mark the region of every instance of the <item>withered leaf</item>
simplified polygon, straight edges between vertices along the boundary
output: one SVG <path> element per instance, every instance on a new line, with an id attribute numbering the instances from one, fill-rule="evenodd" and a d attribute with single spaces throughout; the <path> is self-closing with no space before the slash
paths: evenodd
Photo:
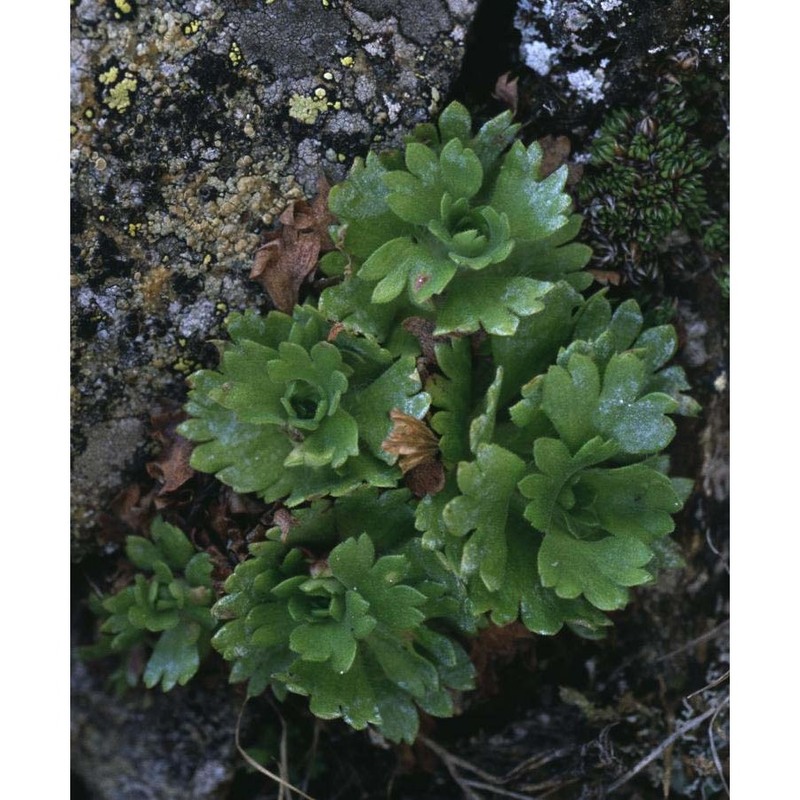
<path id="1" fill-rule="evenodd" d="M 398 463 L 403 474 L 423 464 L 435 461 L 438 451 L 438 439 L 431 429 L 423 422 L 397 409 L 393 409 L 389 414 L 394 426 L 381 446 L 385 452 L 399 456 Z"/>
<path id="2" fill-rule="evenodd" d="M 265 244 L 257 250 L 250 278 L 258 281 L 269 295 L 275 307 L 279 310 L 290 314 L 299 299 L 300 287 L 313 271 L 321 254 L 333 249 L 334 245 L 328 233 L 328 226 L 335 220 L 328 210 L 327 202 L 330 186 L 325 178 L 321 177 L 318 182 L 318 193 L 312 202 L 301 200 L 291 202 L 279 218 L 282 228 L 267 234 Z"/>
<path id="3" fill-rule="evenodd" d="M 169 443 L 158 459 L 147 464 L 146 469 L 150 476 L 161 483 L 159 494 L 163 494 L 175 491 L 190 479 L 196 473 L 189 463 L 193 447 L 189 441 L 176 435 L 174 439 Z"/>
<path id="4" fill-rule="evenodd" d="M 120 491 L 111 501 L 108 513 L 100 514 L 100 531 L 97 538 L 104 543 L 110 542 L 123 543 L 126 536 L 133 532 L 139 535 L 146 535 L 149 529 L 156 492 L 154 488 L 145 493 L 138 484 L 129 484 Z"/>
<path id="5" fill-rule="evenodd" d="M 176 427 L 184 419 L 181 411 L 162 410 L 151 414 L 151 424 L 153 428 L 153 437 L 157 443 L 161 445 L 161 453 L 157 459 L 146 464 L 147 473 L 161 484 L 158 495 L 162 495 L 173 492 L 187 482 L 196 473 L 189 463 L 193 445 L 177 433 Z"/>
<path id="6" fill-rule="evenodd" d="M 492 96 L 507 105 L 515 116 L 518 109 L 518 77 L 510 78 L 511 72 L 506 72 L 498 77 L 495 86 Z"/>
<path id="7" fill-rule="evenodd" d="M 292 515 L 289 509 L 281 506 L 275 510 L 273 517 L 273 525 L 277 526 L 281 532 L 281 542 L 285 543 L 291 528 L 297 524 L 297 520 Z"/>
<path id="8" fill-rule="evenodd" d="M 409 317 L 402 321 L 402 327 L 418 339 L 423 357 L 432 365 L 436 366 L 435 347 L 436 344 L 448 341 L 448 336 L 434 336 L 435 322 L 421 317 Z"/>
<path id="9" fill-rule="evenodd" d="M 532 669 L 535 664 L 535 652 L 532 646 L 534 634 L 527 630 L 521 622 L 517 621 L 501 627 L 493 625 L 481 631 L 471 643 L 470 658 L 477 671 L 479 693 L 484 696 L 493 696 L 499 692 L 499 670 L 522 655 L 521 661 Z"/>
<path id="10" fill-rule="evenodd" d="M 621 281 L 621 273 L 614 271 L 610 271 L 595 269 L 589 269 L 588 272 L 592 274 L 595 280 L 602 285 L 609 285 L 618 286 Z"/>
<path id="11" fill-rule="evenodd" d="M 542 164 L 540 169 L 541 177 L 545 178 L 561 166 L 567 163 L 568 175 L 566 185 L 571 188 L 578 183 L 583 173 L 583 165 L 567 162 L 571 151 L 571 144 L 569 138 L 562 135 L 555 137 L 550 134 L 537 140 L 543 152 Z"/>

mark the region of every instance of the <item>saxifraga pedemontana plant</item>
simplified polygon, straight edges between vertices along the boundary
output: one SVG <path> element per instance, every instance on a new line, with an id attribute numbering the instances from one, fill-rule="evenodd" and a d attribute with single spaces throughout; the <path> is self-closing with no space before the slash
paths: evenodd
<path id="1" fill-rule="evenodd" d="M 419 125 L 402 152 L 369 153 L 329 195 L 331 249 L 317 265 L 328 288 L 287 312 L 231 314 L 218 368 L 195 372 L 180 433 L 195 444 L 190 464 L 233 488 L 290 511 L 291 523 L 276 524 L 235 568 L 219 596 L 212 596 L 208 562 L 177 529 L 157 520 L 150 540 L 131 537 L 127 555 L 140 570 L 154 573 L 102 602 L 104 654 L 144 647 L 149 655 L 143 680 L 166 690 L 189 679 L 212 647 L 230 664 L 230 681 L 247 683 L 247 694 L 307 695 L 312 713 L 323 719 L 342 718 L 357 730 L 371 725 L 390 741 L 415 741 L 420 711 L 443 718 L 454 714 L 454 694 L 472 688 L 475 674 L 463 644 L 481 629 L 519 621 L 534 634 L 554 635 L 566 626 L 582 637 L 601 637 L 612 612 L 626 606 L 631 588 L 652 581 L 659 567 L 676 561 L 668 537 L 692 483 L 669 475 L 665 450 L 676 432 L 672 416 L 696 413 L 682 369 L 669 364 L 677 348 L 672 326 L 645 327 L 641 310 L 632 299 L 613 305 L 603 291 L 590 293 L 589 248 L 573 241 L 581 224 L 565 191 L 566 166 L 541 178 L 542 149 L 516 141 L 518 127 L 505 112 L 474 132 L 468 110 L 453 102 L 434 124 Z"/>

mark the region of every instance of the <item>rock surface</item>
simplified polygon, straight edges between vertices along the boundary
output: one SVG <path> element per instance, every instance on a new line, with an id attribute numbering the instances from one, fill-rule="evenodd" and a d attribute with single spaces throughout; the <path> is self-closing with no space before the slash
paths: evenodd
<path id="1" fill-rule="evenodd" d="M 73 536 L 86 540 L 129 470 L 148 456 L 147 420 L 159 402 L 183 400 L 186 374 L 214 359 L 212 340 L 228 311 L 267 304 L 262 291 L 246 277 L 260 239 L 290 200 L 313 194 L 321 172 L 340 180 L 354 157 L 372 147 L 398 144 L 406 130 L 439 111 L 459 70 L 465 36 L 477 0 L 360 0 L 351 3 L 334 0 L 173 0 L 162 3 L 72 0 L 72 266 Z"/>
<path id="2" fill-rule="evenodd" d="M 195 683 L 185 688 L 176 688 L 168 694 L 160 692 L 142 692 L 129 696 L 124 703 L 103 689 L 102 681 L 79 662 L 73 669 L 71 734 L 73 750 L 73 768 L 91 797 L 120 800 L 213 800 L 223 796 L 233 777 L 235 757 L 235 729 L 237 712 L 231 694 L 223 683 L 213 692 Z"/>
<path id="3" fill-rule="evenodd" d="M 651 90 L 652 76 L 665 57 L 690 56 L 728 69 L 727 4 L 723 0 L 677 1 L 665 3 L 660 0 L 518 0 L 513 24 L 521 37 L 519 57 L 530 71 L 528 78 L 535 89 L 537 109 L 535 117 L 541 124 L 558 119 L 560 132 L 592 123 L 609 108 L 637 102 L 641 94 Z"/>

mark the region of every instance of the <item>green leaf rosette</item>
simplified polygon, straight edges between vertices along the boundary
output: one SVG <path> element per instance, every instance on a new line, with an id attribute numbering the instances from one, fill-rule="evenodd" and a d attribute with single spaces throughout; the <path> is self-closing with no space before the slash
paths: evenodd
<path id="1" fill-rule="evenodd" d="M 377 557 L 371 538 L 365 533 L 336 545 L 325 560 L 308 563 L 301 550 L 270 541 L 251 546 L 252 557 L 238 567 L 225 585 L 226 595 L 213 610 L 224 623 L 212 643 L 232 665 L 231 681 L 248 681 L 248 694 L 258 695 L 270 685 L 280 696 L 288 690 L 309 697 L 311 712 L 324 719 L 343 718 L 357 730 L 373 724 L 390 740 L 413 742 L 419 728 L 419 708 L 435 716 L 451 716 L 454 710 L 450 690 L 472 688 L 473 668 L 458 642 L 429 625 L 429 620 L 442 615 L 441 584 L 426 579 L 409 556 L 399 553 Z"/>
<path id="2" fill-rule="evenodd" d="M 516 128 L 504 114 L 472 136 L 469 113 L 455 102 L 442 113 L 438 128 L 421 127 L 407 144 L 403 159 L 390 154 L 356 163 L 348 180 L 330 191 L 329 207 L 341 222 L 336 237 L 351 260 L 351 273 L 342 283 L 323 292 L 321 309 L 335 310 L 345 324 L 383 336 L 387 320 L 410 306 L 418 314 L 427 314 L 436 321 L 436 333 L 472 333 L 480 327 L 495 335 L 511 336 L 521 320 L 543 309 L 542 299 L 555 282 L 582 269 L 591 254 L 586 246 L 567 243 L 576 235 L 580 219 L 569 216 L 570 198 L 564 191 L 566 167 L 544 178 L 540 177 L 542 150 L 536 143 L 525 149 L 518 141 L 508 149 Z M 368 298 L 371 304 L 391 307 L 389 311 L 366 312 L 355 298 Z M 573 280 L 582 288 L 587 284 L 586 275 Z M 332 263 L 340 258 L 337 253 L 329 258 Z"/>
<path id="3" fill-rule="evenodd" d="M 96 658 L 113 655 L 123 657 L 123 665 L 111 677 L 119 688 L 135 685 L 141 678 L 148 689 L 160 684 L 165 692 L 177 685 L 185 685 L 196 673 L 202 659 L 209 650 L 210 638 L 217 624 L 211 613 L 211 607 L 215 599 L 211 579 L 212 567 L 208 553 L 197 552 L 183 532 L 157 517 L 151 525 L 151 539 L 130 535 L 126 542 L 126 555 L 139 570 L 133 583 L 110 597 L 94 603 L 94 611 L 103 619 L 99 643 L 82 651 L 83 658 Z"/>
<path id="4" fill-rule="evenodd" d="M 394 486 L 399 472 L 391 467 L 392 459 L 379 447 L 391 428 L 389 413 L 393 408 L 418 418 L 428 410 L 428 396 L 420 391 L 421 385 L 413 354 L 395 357 L 371 339 L 341 331 L 328 342 L 332 325 L 311 307 L 297 307 L 292 318 L 274 310 L 264 318 L 255 314 L 233 315 L 227 325 L 232 341 L 223 345 L 219 370 L 200 370 L 189 379 L 192 386 L 187 407 L 191 418 L 180 426 L 180 433 L 197 443 L 191 461 L 193 468 L 214 474 L 239 492 L 256 492 L 269 502 L 286 497 L 290 506 L 322 494 L 341 495 L 364 483 L 380 486 Z"/>

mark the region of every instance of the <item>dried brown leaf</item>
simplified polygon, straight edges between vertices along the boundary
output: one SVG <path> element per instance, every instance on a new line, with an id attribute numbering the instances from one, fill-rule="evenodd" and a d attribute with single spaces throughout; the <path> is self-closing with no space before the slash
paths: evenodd
<path id="1" fill-rule="evenodd" d="M 111 501 L 108 512 L 100 515 L 100 531 L 98 535 L 98 540 L 104 543 L 112 542 L 120 544 L 124 542 L 125 537 L 133 532 L 139 535 L 147 535 L 152 517 L 156 490 L 152 489 L 145 493 L 138 484 L 129 484 L 122 489 Z"/>
<path id="2" fill-rule="evenodd" d="M 399 456 L 398 464 L 404 474 L 425 463 L 435 461 L 438 453 L 438 439 L 431 429 L 422 421 L 397 409 L 393 409 L 390 413 L 390 417 L 394 425 L 388 436 L 381 445 L 385 452 Z"/>
<path id="3" fill-rule="evenodd" d="M 409 317 L 402 321 L 402 327 L 419 340 L 421 350 L 423 357 L 433 365 L 436 365 L 435 348 L 435 344 L 446 342 L 449 338 L 445 336 L 434 336 L 435 322 L 421 317 Z"/>
<path id="4" fill-rule="evenodd" d="M 495 86 L 492 96 L 506 104 L 515 116 L 518 109 L 518 78 L 510 78 L 511 73 L 507 72 L 498 77 Z"/>
<path id="5" fill-rule="evenodd" d="M 192 478 L 195 472 L 189 463 L 193 445 L 187 440 L 175 434 L 174 438 L 170 441 L 158 459 L 147 464 L 146 469 L 149 475 L 162 484 L 159 491 L 159 495 L 175 491 Z"/>
<path id="6" fill-rule="evenodd" d="M 327 207 L 327 200 L 330 187 L 324 177 L 318 181 L 318 193 L 312 202 L 304 200 L 291 202 L 279 218 L 282 228 L 268 234 L 264 245 L 257 251 L 250 275 L 251 279 L 258 281 L 269 295 L 277 309 L 290 314 L 299 299 L 300 287 L 313 271 L 321 254 L 334 248 L 328 233 L 328 227 L 334 220 Z"/>
<path id="7" fill-rule="evenodd" d="M 571 150 L 571 144 L 568 137 L 548 135 L 537 140 L 542 150 L 543 154 L 540 172 L 542 178 L 546 177 L 552 173 L 562 165 L 566 163 Z"/>
<path id="8" fill-rule="evenodd" d="M 151 416 L 151 424 L 155 441 L 161 446 L 161 452 L 158 458 L 146 464 L 147 474 L 162 485 L 156 495 L 161 496 L 176 491 L 195 475 L 195 470 L 188 464 L 193 447 L 191 443 L 177 433 L 177 426 L 184 418 L 184 413 L 178 410 L 165 409 L 154 412 Z"/>
<path id="9" fill-rule="evenodd" d="M 533 650 L 534 635 L 518 620 L 502 627 L 492 625 L 482 630 L 471 643 L 470 658 L 476 669 L 479 695 L 490 696 L 498 694 L 500 683 L 498 673 L 501 668 L 507 665 L 521 653 L 524 657 L 524 661 L 530 669 L 535 665 L 535 654 Z"/>
<path id="10" fill-rule="evenodd" d="M 281 506 L 276 509 L 273 516 L 273 525 L 277 526 L 281 532 L 281 542 L 285 543 L 291 528 L 297 524 L 297 519 L 293 517 L 289 509 Z"/>
<path id="11" fill-rule="evenodd" d="M 609 285 L 618 286 L 620 283 L 622 278 L 621 274 L 615 271 L 610 271 L 594 269 L 589 269 L 588 272 L 592 274 L 595 280 L 602 285 Z"/>
<path id="12" fill-rule="evenodd" d="M 566 184 L 568 188 L 575 186 L 581 178 L 583 173 L 583 165 L 579 164 L 569 163 L 568 159 L 571 151 L 571 144 L 569 138 L 563 135 L 555 137 L 550 134 L 537 140 L 543 152 L 542 162 L 540 170 L 541 177 L 544 178 L 551 174 L 562 165 L 567 164 L 568 175 Z"/>

